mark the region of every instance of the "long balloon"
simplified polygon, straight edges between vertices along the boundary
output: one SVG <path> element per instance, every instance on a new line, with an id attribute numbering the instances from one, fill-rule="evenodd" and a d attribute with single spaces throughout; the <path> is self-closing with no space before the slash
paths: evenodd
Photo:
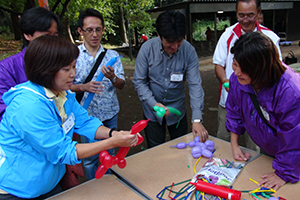
<path id="1" fill-rule="evenodd" d="M 89 106 L 89 105 L 95 94 L 96 93 L 89 93 L 89 94 L 86 99 L 83 105 L 83 108 L 87 109 Z M 122 58 L 122 55 L 114 57 L 113 57 L 108 61 L 109 62 L 105 65 L 108 66 L 112 67 L 116 62 L 119 57 Z M 102 72 L 103 71 L 101 71 L 98 76 L 96 80 L 97 81 L 102 81 L 104 77 L 104 76 Z"/>

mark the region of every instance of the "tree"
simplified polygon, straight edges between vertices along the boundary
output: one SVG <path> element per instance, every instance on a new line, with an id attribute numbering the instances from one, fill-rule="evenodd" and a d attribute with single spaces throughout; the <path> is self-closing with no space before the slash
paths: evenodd
<path id="1" fill-rule="evenodd" d="M 129 43 L 127 39 L 131 39 L 133 38 L 128 38 L 128 31 L 135 32 L 132 30 L 136 29 L 139 35 L 143 33 L 149 35 L 147 36 L 151 36 L 154 29 L 153 24 L 154 20 L 152 20 L 150 16 L 146 11 L 146 10 L 151 8 L 154 6 L 153 1 L 154 0 L 115 0 L 112 5 L 115 9 L 112 10 L 117 11 L 119 12 L 115 14 L 115 18 L 118 23 L 118 25 L 122 34 L 121 39 L 122 37 L 122 42 L 127 44 Z M 130 23 L 128 25 L 130 30 L 126 30 L 126 32 L 124 31 L 126 26 L 126 23 Z"/>
<path id="2" fill-rule="evenodd" d="M 103 37 L 104 41 L 108 39 L 108 35 L 113 36 L 110 38 L 116 39 L 120 38 L 124 43 L 128 43 L 127 34 L 129 30 L 126 30 L 126 22 L 129 22 L 130 31 L 136 29 L 138 34 L 144 33 L 150 37 L 154 29 L 153 26 L 153 21 L 145 10 L 154 7 L 153 0 L 104 0 L 100 1 L 90 0 L 48 0 L 50 10 L 57 14 L 60 18 L 62 23 L 62 34 L 72 41 L 73 39 L 72 35 L 77 36 L 77 21 L 80 11 L 89 8 L 93 8 L 99 11 L 104 16 L 105 22 L 105 33 Z M 11 19 L 7 19 L 12 23 L 11 29 L 15 35 L 15 39 L 21 39 L 21 34 L 19 27 L 20 16 L 28 9 L 39 5 L 34 1 L 38 0 L 2 0 L 0 3 L 0 10 L 6 14 L 8 13 Z M 70 27 L 71 24 L 72 30 Z"/>
<path id="3" fill-rule="evenodd" d="M 34 0 L 13 0 L 15 1 L 7 0 L 2 0 L 0 3 L 0 10 L 1 10 L 10 14 L 10 19 L 6 19 L 11 22 L 12 26 L 11 28 L 14 33 L 15 39 L 19 41 L 22 37 L 21 38 L 20 23 L 20 16 L 27 10 L 33 7 L 37 6 L 37 5 Z M 69 4 L 71 0 L 63 0 L 65 1 L 59 0 L 55 0 L 57 1 L 51 1 L 49 6 L 51 10 L 59 16 L 61 20 L 62 20 L 64 16 L 67 11 L 68 4 Z"/>

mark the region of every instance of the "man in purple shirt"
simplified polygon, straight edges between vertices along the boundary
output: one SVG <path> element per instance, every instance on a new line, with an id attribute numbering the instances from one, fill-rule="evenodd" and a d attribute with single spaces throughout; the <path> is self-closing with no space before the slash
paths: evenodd
<path id="1" fill-rule="evenodd" d="M 19 53 L 10 57 L 0 61 L 0 120 L 1 122 L 6 106 L 2 99 L 2 95 L 12 87 L 23 82 L 27 81 L 27 78 L 25 72 L 24 55 L 28 44 L 34 39 L 39 36 L 48 34 L 51 35 L 58 35 L 58 31 L 60 26 L 60 20 L 58 16 L 52 12 L 45 9 L 41 7 L 34 7 L 24 12 L 20 24 L 25 46 L 23 50 Z"/>

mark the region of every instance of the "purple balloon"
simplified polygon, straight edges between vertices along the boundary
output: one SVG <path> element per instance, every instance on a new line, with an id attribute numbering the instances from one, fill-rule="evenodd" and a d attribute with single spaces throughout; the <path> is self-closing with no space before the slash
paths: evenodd
<path id="1" fill-rule="evenodd" d="M 200 147 L 202 149 L 206 149 L 206 145 L 205 144 L 201 142 L 198 142 L 194 145 Z"/>
<path id="2" fill-rule="evenodd" d="M 179 142 L 181 143 L 176 144 L 176 146 L 178 149 L 182 149 L 186 148 L 187 144 L 183 142 Z M 174 146 L 169 146 L 172 147 L 176 147 Z"/>
<path id="3" fill-rule="evenodd" d="M 193 158 L 198 158 L 203 154 L 199 153 L 196 153 L 192 154 Z"/>
<path id="4" fill-rule="evenodd" d="M 189 147 L 194 147 L 196 142 L 194 141 L 190 141 L 188 144 Z"/>
<path id="5" fill-rule="evenodd" d="M 200 153 L 201 155 L 202 149 L 200 147 L 196 146 L 192 148 L 191 151 L 192 155 L 195 154 Z"/>
<path id="6" fill-rule="evenodd" d="M 196 142 L 200 142 L 200 139 L 198 135 L 197 135 L 194 140 Z"/>
<path id="7" fill-rule="evenodd" d="M 212 152 L 206 149 L 202 149 L 202 154 L 203 156 L 208 158 L 212 157 Z"/>
<path id="8" fill-rule="evenodd" d="M 207 147 L 207 149 L 211 151 L 214 150 L 215 146 L 215 143 L 213 141 L 209 140 L 208 139 L 205 143 L 205 144 Z"/>

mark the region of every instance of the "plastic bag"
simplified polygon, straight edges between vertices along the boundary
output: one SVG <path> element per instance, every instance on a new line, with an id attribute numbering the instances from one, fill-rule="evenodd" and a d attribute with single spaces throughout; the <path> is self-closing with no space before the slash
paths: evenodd
<path id="1" fill-rule="evenodd" d="M 192 181 L 196 181 L 199 176 L 204 178 L 209 182 L 216 185 L 231 186 L 235 180 L 238 175 L 244 167 L 245 163 L 243 163 L 235 162 L 224 159 L 212 157 L 212 158 L 208 160 L 205 164 L 196 174 L 193 178 Z"/>

